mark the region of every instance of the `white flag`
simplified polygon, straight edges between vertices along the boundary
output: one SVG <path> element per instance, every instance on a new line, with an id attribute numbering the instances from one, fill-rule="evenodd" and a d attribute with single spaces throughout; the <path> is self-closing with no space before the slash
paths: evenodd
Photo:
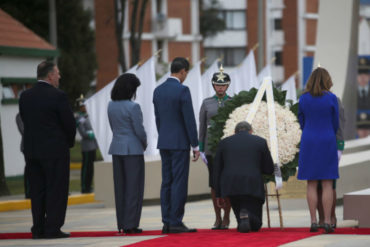
<path id="1" fill-rule="evenodd" d="M 148 156 L 158 155 L 157 144 L 157 130 L 155 124 L 155 120 L 153 100 L 153 93 L 156 86 L 155 67 L 155 55 L 148 60 L 141 66 L 136 70 L 136 74 L 142 84 L 138 87 L 136 95 L 137 96 L 135 101 L 140 105 L 143 115 L 144 127 L 147 135 L 147 139 L 148 145 L 146 150 L 144 154 Z"/>
<path id="2" fill-rule="evenodd" d="M 156 83 L 156 86 L 158 86 L 167 80 L 170 75 L 171 75 L 170 71 L 168 72 L 161 77 Z"/>
<path id="3" fill-rule="evenodd" d="M 267 64 L 259 73 L 257 77 L 258 77 L 258 89 L 260 85 L 261 85 L 264 78 L 265 77 L 271 77 L 271 68 L 270 64 Z"/>
<path id="4" fill-rule="evenodd" d="M 258 89 L 260 85 L 257 78 L 256 67 L 255 61 L 254 52 L 251 50 L 247 56 L 243 61 L 239 67 L 238 66 L 237 70 L 239 74 L 241 85 L 240 83 L 240 88 L 241 90 L 245 90 L 247 91 L 254 87 L 254 88 Z"/>
<path id="5" fill-rule="evenodd" d="M 227 91 L 228 95 L 233 96 L 234 94 L 238 94 L 241 90 L 241 84 L 240 74 L 237 68 L 234 68 L 228 73 L 230 77 L 231 82 L 230 83 L 229 87 Z"/>
<path id="6" fill-rule="evenodd" d="M 112 157 L 108 153 L 111 141 L 112 141 L 112 132 L 109 123 L 107 111 L 109 101 L 111 100 L 111 91 L 115 83 L 116 79 L 115 79 L 108 84 L 86 100 L 85 103 L 90 122 L 100 150 L 103 157 L 103 160 L 107 162 L 112 161 Z M 135 73 L 137 66 L 136 64 L 125 73 Z"/>
<path id="7" fill-rule="evenodd" d="M 370 53 L 370 41 L 369 43 L 370 35 L 370 27 L 366 18 L 361 18 L 361 20 L 359 22 L 358 42 L 358 55 L 364 55 L 368 56 Z"/>
<path id="8" fill-rule="evenodd" d="M 292 75 L 282 84 L 282 88 L 280 88 L 284 91 L 287 91 L 286 96 L 286 100 L 292 100 L 294 105 L 297 101 L 296 89 L 295 82 L 295 75 Z"/>
<path id="9" fill-rule="evenodd" d="M 186 80 L 182 83 L 185 85 L 189 87 L 192 99 L 192 102 L 196 121 L 197 125 L 197 129 L 198 129 L 199 123 L 199 113 L 200 109 L 203 99 L 202 86 L 201 71 L 200 69 L 201 61 L 198 61 L 188 73 Z"/>
<path id="10" fill-rule="evenodd" d="M 218 64 L 218 60 L 217 60 L 212 63 L 212 64 L 203 74 L 201 77 L 202 83 L 203 93 L 203 97 L 206 98 L 213 96 L 215 94 L 212 82 L 212 77 L 214 73 L 219 72 Z"/>

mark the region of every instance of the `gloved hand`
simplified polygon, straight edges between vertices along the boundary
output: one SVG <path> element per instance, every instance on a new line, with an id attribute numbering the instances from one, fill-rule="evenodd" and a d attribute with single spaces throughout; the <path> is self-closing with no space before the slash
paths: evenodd
<path id="1" fill-rule="evenodd" d="M 341 150 L 337 150 L 338 158 L 338 163 L 340 161 L 343 151 Z"/>
<path id="2" fill-rule="evenodd" d="M 208 165 L 208 162 L 206 156 L 204 152 L 200 152 L 200 156 L 203 162 L 207 165 Z"/>
<path id="3" fill-rule="evenodd" d="M 282 181 L 282 177 L 280 168 L 278 164 L 274 164 L 274 168 L 275 182 L 276 190 L 277 190 L 281 189 L 283 184 Z"/>
<path id="4" fill-rule="evenodd" d="M 87 136 L 88 134 L 89 139 L 94 139 L 95 137 L 95 136 L 92 130 L 88 130 L 90 131 L 87 131 Z"/>

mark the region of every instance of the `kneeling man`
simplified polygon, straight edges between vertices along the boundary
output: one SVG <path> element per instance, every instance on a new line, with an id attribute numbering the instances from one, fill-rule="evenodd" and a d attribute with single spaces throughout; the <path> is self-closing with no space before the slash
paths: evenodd
<path id="1" fill-rule="evenodd" d="M 220 141 L 214 163 L 214 184 L 218 203 L 221 207 L 223 203 L 223 198 L 229 197 L 231 205 L 238 223 L 238 232 L 258 231 L 262 225 L 262 209 L 265 199 L 264 183 L 262 173 L 271 175 L 274 171 L 273 161 L 265 139 L 252 134 L 252 129 L 249 123 L 244 121 L 237 124 L 235 128 L 235 134 Z"/>

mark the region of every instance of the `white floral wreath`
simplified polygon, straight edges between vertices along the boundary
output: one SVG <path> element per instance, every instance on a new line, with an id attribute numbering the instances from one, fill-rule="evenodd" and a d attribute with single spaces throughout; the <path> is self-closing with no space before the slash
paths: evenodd
<path id="1" fill-rule="evenodd" d="M 297 147 L 301 138 L 301 130 L 296 116 L 288 109 L 275 102 L 275 108 L 278 142 L 278 153 L 281 164 L 286 164 L 292 161 L 299 150 Z M 268 146 L 270 147 L 268 119 L 268 111 L 266 102 L 262 101 L 252 123 L 253 134 L 262 137 L 267 140 Z M 245 104 L 236 108 L 235 108 L 233 112 L 230 114 L 223 131 L 224 134 L 222 139 L 229 136 L 233 135 L 236 124 L 245 120 L 252 104 Z"/>

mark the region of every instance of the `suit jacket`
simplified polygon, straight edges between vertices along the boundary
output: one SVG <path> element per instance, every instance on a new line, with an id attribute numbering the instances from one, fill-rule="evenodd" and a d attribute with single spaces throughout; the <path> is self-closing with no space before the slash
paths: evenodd
<path id="1" fill-rule="evenodd" d="M 23 154 L 24 148 L 23 138 L 24 130 L 24 126 L 21 118 L 20 113 L 17 113 L 16 118 L 16 122 L 20 135 L 21 133 L 21 139 L 20 150 Z"/>
<path id="2" fill-rule="evenodd" d="M 76 126 L 74 117 L 67 99 L 67 95 L 62 91 L 45 82 L 40 81 L 32 88 L 27 90 L 22 93 L 19 102 L 19 107 L 20 113 L 24 126 L 24 154 L 26 158 L 48 159 L 51 158 L 60 158 L 69 156 L 69 148 L 74 146 L 76 130 Z"/>
<path id="3" fill-rule="evenodd" d="M 122 100 L 118 101 L 110 101 L 108 107 L 108 115 L 110 126 L 112 130 L 113 134 L 113 138 L 109 150 L 109 154 L 116 155 L 142 155 L 147 146 L 147 139 L 143 124 L 143 119 L 142 112 L 140 106 L 136 103 L 129 100 Z"/>
<path id="4" fill-rule="evenodd" d="M 257 198 L 263 201 L 265 200 L 264 183 L 262 173 L 267 174 L 272 174 L 274 170 L 272 158 L 265 139 L 254 135 L 252 135 L 245 131 L 239 133 L 221 140 L 214 161 L 214 183 L 217 197 L 225 197 L 235 195 L 245 195 Z"/>
<path id="5" fill-rule="evenodd" d="M 158 142 L 157 149 L 178 150 L 190 150 L 190 145 L 194 147 L 198 146 L 197 130 L 196 125 L 190 92 L 188 87 L 181 84 L 180 82 L 173 78 L 169 78 L 154 90 L 153 101 L 155 110 L 156 124 L 158 132 Z"/>

